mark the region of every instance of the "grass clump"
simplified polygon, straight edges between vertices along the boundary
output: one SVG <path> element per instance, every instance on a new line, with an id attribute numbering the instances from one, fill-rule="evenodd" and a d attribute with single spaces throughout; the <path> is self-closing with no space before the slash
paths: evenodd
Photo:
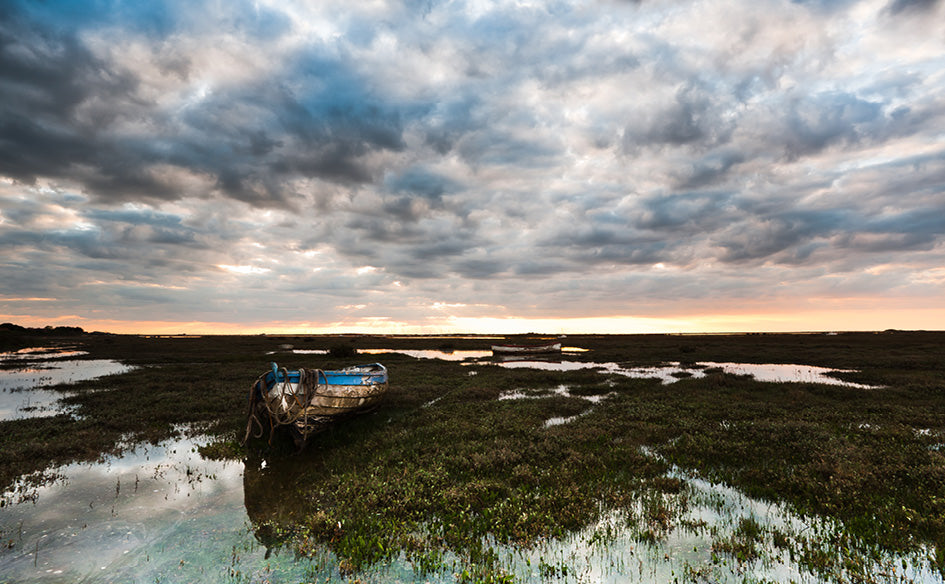
<path id="1" fill-rule="evenodd" d="M 740 518 L 735 528 L 731 534 L 713 541 L 712 548 L 713 554 L 724 554 L 734 559 L 740 563 L 753 561 L 760 558 L 762 547 L 765 541 L 765 530 L 753 516 Z"/>
<path id="2" fill-rule="evenodd" d="M 332 358 L 339 359 L 347 359 L 355 357 L 358 353 L 356 348 L 352 345 L 348 344 L 335 344 L 328 348 L 328 353 Z"/>

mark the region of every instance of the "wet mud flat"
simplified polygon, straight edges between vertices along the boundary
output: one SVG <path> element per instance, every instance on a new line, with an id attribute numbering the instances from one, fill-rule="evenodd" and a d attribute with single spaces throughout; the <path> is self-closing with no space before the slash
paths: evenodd
<path id="1" fill-rule="evenodd" d="M 0 420 L 0 581 L 293 582 L 335 580 L 374 582 L 482 582 L 821 581 L 941 582 L 945 551 L 945 334 L 891 332 L 882 334 L 690 336 L 569 336 L 564 344 L 583 349 L 529 364 L 496 362 L 486 353 L 493 340 L 481 337 L 262 337 L 145 338 L 104 335 L 80 339 L 72 359 L 113 361 L 127 371 L 41 388 L 65 396 L 41 416 Z M 334 368 L 381 360 L 391 372 L 391 390 L 380 409 L 334 426 L 297 453 L 288 436 L 239 444 L 245 425 L 246 392 L 271 359 L 288 366 Z M 798 380 L 761 380 L 773 370 L 796 371 Z"/>

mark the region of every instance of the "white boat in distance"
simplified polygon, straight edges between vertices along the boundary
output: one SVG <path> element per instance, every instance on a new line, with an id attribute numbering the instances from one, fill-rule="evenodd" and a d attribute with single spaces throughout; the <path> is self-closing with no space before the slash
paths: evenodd
<path id="1" fill-rule="evenodd" d="M 491 347 L 493 354 L 514 355 L 524 355 L 554 353 L 560 353 L 562 346 L 560 342 L 550 342 L 542 344 L 530 345 L 511 344 L 493 345 Z"/>

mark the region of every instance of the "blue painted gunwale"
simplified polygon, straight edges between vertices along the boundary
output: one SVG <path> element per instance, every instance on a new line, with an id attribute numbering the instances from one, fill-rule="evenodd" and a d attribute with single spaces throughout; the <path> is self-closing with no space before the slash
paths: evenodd
<path id="1" fill-rule="evenodd" d="M 359 365 L 339 370 L 322 370 L 310 369 L 309 372 L 316 373 L 318 377 L 317 382 L 322 385 L 370 386 L 387 383 L 388 377 L 387 369 L 379 363 Z M 298 383 L 300 378 L 300 370 L 284 370 L 279 368 L 276 363 L 271 363 L 272 370 L 267 372 L 264 377 L 264 381 L 267 391 L 272 389 L 277 383 L 282 383 L 286 380 L 284 373 L 288 374 L 289 383 Z"/>

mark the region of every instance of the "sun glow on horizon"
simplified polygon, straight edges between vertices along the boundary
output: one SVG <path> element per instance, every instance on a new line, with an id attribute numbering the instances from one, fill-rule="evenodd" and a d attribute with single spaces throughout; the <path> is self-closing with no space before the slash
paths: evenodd
<path id="1" fill-rule="evenodd" d="M 139 321 L 85 318 L 75 315 L 67 315 L 54 318 L 23 315 L 0 315 L 0 319 L 23 326 L 41 328 L 48 325 L 81 327 L 87 331 L 98 331 L 119 334 L 246 334 L 376 334 L 506 334 L 646 334 L 784 332 L 876 331 L 891 329 L 912 330 L 945 330 L 945 309 L 927 309 L 858 310 L 838 311 L 810 311 L 790 313 L 712 314 L 665 317 L 643 317 L 620 315 L 604 317 L 550 318 L 510 317 L 506 318 L 441 316 L 424 320 L 423 324 L 386 317 L 360 317 L 329 322 L 305 321 L 234 322 L 150 320 Z"/>

